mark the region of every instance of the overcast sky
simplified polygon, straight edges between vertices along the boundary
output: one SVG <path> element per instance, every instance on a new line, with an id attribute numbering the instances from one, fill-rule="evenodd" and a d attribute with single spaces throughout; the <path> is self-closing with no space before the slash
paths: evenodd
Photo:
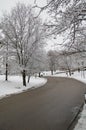
<path id="1" fill-rule="evenodd" d="M 32 4 L 33 5 L 34 4 L 34 0 L 0 0 L 0 17 L 2 15 L 4 11 L 10 11 L 11 8 L 15 6 L 15 4 L 19 2 L 23 2 L 27 4 Z M 46 0 L 37 0 L 38 5 L 41 6 L 45 5 L 46 4 Z"/>
<path id="2" fill-rule="evenodd" d="M 8 12 L 12 9 L 10 8 L 13 8 L 16 4 L 16 3 L 20 2 L 24 2 L 25 4 L 29 4 L 33 5 L 34 4 L 34 0 L 0 0 L 0 18 L 5 11 Z M 37 4 L 42 7 L 42 6 L 46 5 L 46 0 L 37 0 Z M 51 48 L 49 49 L 53 49 L 54 46 L 55 48 L 55 43 L 52 42 L 54 41 L 49 41 L 47 48 L 47 49 Z M 60 36 L 56 42 L 58 43 L 62 42 L 62 37 L 61 39 Z M 42 15 L 42 16 L 44 20 L 46 15 L 44 12 Z"/>

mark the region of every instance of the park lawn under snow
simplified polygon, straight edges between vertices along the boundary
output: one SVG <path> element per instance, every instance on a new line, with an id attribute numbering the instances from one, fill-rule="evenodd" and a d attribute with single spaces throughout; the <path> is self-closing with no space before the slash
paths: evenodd
<path id="1" fill-rule="evenodd" d="M 28 85 L 26 87 L 22 85 L 22 77 L 20 76 L 9 76 L 9 77 L 8 81 L 3 80 L 5 79 L 5 76 L 4 75 L 0 75 L 0 99 L 4 97 L 8 96 L 12 94 L 20 93 L 27 90 L 28 89 L 32 88 L 36 88 L 44 85 L 47 81 L 46 79 L 37 77 L 35 78 L 36 77 L 31 77 L 30 80 L 30 82 L 26 84 Z"/>

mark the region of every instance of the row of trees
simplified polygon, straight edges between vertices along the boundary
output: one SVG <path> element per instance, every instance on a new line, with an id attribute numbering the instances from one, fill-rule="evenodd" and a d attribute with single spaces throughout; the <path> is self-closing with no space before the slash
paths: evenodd
<path id="1" fill-rule="evenodd" d="M 31 6 L 28 6 L 22 3 L 18 3 L 11 11 L 9 14 L 4 14 L 1 20 L 0 24 L 1 34 L 2 34 L 1 41 L 2 46 L 0 52 L 0 56 L 5 60 L 6 66 L 6 81 L 8 78 L 8 71 L 9 63 L 11 63 L 12 67 L 12 69 L 16 68 L 18 72 L 21 72 L 23 80 L 23 85 L 26 86 L 26 76 L 27 74 L 29 78 L 33 66 L 31 65 L 33 64 L 35 59 L 37 58 L 37 62 L 38 61 L 38 57 L 35 56 L 37 56 L 37 50 L 42 49 L 44 45 L 45 30 L 42 23 L 40 18 L 35 18 L 35 13 L 32 8 Z"/>
<path id="2" fill-rule="evenodd" d="M 72 68 L 72 61 L 76 66 L 76 62 L 73 62 L 73 59 L 79 59 L 79 61 L 77 64 L 77 69 L 80 61 L 82 67 L 83 61 L 85 64 L 86 56 L 86 4 L 85 0 L 52 0 L 48 0 L 46 6 L 42 7 L 39 7 L 36 2 L 36 7 L 40 8 L 40 10 L 39 14 L 44 10 L 48 11 L 48 12 L 51 17 L 51 19 L 44 25 L 46 26 L 49 33 L 48 35 L 54 36 L 57 40 L 57 35 L 63 35 L 64 37 L 63 43 L 61 46 L 63 50 L 61 50 L 60 52 L 58 52 L 56 57 L 55 50 L 54 52 L 50 51 L 48 53 L 50 63 L 50 68 L 53 74 L 54 67 L 57 61 L 57 56 L 62 58 L 60 66 L 63 66 L 63 68 L 67 68 L 68 71 L 69 69 L 69 75 L 70 73 L 70 68 Z M 59 53 L 59 56 L 58 55 L 58 53 Z M 53 60 L 54 59 L 56 60 Z M 62 64 L 64 65 L 61 65 Z"/>
<path id="3" fill-rule="evenodd" d="M 63 50 L 59 51 L 54 50 L 50 50 L 47 54 L 47 56 L 49 67 L 50 70 L 52 75 L 53 75 L 54 71 L 55 73 L 57 69 L 58 70 L 66 72 L 66 74 L 71 76 L 71 74 L 75 71 L 81 72 L 80 71 L 84 72 L 86 69 L 86 53 L 82 52 L 84 53 L 72 53 L 74 54 L 67 52 L 65 53 Z"/>
<path id="4" fill-rule="evenodd" d="M 69 62 L 71 58 L 71 55 L 76 54 L 78 58 L 77 53 L 84 54 L 85 57 L 86 47 L 86 34 L 85 23 L 86 17 L 85 19 L 86 13 L 86 4 L 84 1 L 78 0 L 49 0 L 47 1 L 47 5 L 43 7 L 39 7 L 37 4 L 36 0 L 35 0 L 35 4 L 34 8 L 31 7 L 21 3 L 19 3 L 13 8 L 9 14 L 4 14 L 0 22 L 0 28 L 3 35 L 1 38 L 1 44 L 0 55 L 1 59 L 5 59 L 6 71 L 6 81 L 8 78 L 8 71 L 9 63 L 13 64 L 12 65 L 12 70 L 14 69 L 13 65 L 16 65 L 15 69 L 20 72 L 21 72 L 23 80 L 23 85 L 27 86 L 26 85 L 26 75 L 28 75 L 28 82 L 30 75 L 31 71 L 35 70 L 36 67 L 39 72 L 40 72 L 40 67 L 42 71 L 43 70 L 47 68 L 47 64 L 44 68 L 43 63 L 45 64 L 45 60 L 48 57 L 44 55 L 43 49 L 42 49 L 45 43 L 45 38 L 49 38 L 54 35 L 54 38 L 57 38 L 57 34 L 65 36 L 63 50 L 57 53 L 55 50 L 54 52 L 50 51 L 48 52 L 48 56 L 50 69 L 53 75 L 53 69 L 54 71 L 56 67 L 55 65 L 57 62 L 57 66 L 62 65 L 64 60 L 65 63 L 63 67 L 67 65 L 67 69 L 68 69 L 70 74 L 70 67 L 68 67 L 72 64 Z M 43 24 L 40 18 L 39 17 L 40 13 L 46 9 L 51 18 L 45 23 Z M 35 8 L 39 8 L 40 12 L 38 13 L 37 18 L 34 10 Z M 57 60 L 59 59 L 64 59 L 62 60 Z"/>

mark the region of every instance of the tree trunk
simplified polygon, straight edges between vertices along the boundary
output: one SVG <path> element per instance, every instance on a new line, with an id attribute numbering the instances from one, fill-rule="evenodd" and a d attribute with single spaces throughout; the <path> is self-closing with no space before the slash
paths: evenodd
<path id="1" fill-rule="evenodd" d="M 30 80 L 30 73 L 28 76 L 28 84 Z"/>
<path id="2" fill-rule="evenodd" d="M 7 82 L 8 78 L 8 63 L 6 63 L 6 68 L 5 79 Z"/>
<path id="3" fill-rule="evenodd" d="M 51 75 L 53 75 L 53 70 L 51 70 Z"/>
<path id="4" fill-rule="evenodd" d="M 23 82 L 23 86 L 26 86 L 26 71 L 24 69 L 22 73 Z"/>
<path id="5" fill-rule="evenodd" d="M 69 74 L 71 77 L 71 70 L 69 68 Z"/>
<path id="6" fill-rule="evenodd" d="M 41 73 L 39 71 L 39 77 L 41 77 Z"/>
<path id="7" fill-rule="evenodd" d="M 54 68 L 54 72 L 56 72 L 56 68 L 54 63 L 54 67 L 52 68 Z"/>

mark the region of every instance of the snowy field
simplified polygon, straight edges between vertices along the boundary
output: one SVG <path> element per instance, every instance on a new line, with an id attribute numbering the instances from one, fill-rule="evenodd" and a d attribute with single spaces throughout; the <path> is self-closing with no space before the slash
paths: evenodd
<path id="1" fill-rule="evenodd" d="M 30 82 L 26 84 L 28 85 L 26 87 L 22 85 L 22 77 L 20 76 L 9 76 L 9 80 L 8 81 L 4 81 L 5 77 L 4 75 L 0 75 L 0 99 L 2 99 L 4 97 L 8 96 L 12 94 L 15 94 L 20 93 L 27 90 L 31 88 L 36 88 L 44 85 L 47 81 L 47 79 L 41 78 L 36 77 L 35 79 L 35 77 L 31 77 Z"/>

